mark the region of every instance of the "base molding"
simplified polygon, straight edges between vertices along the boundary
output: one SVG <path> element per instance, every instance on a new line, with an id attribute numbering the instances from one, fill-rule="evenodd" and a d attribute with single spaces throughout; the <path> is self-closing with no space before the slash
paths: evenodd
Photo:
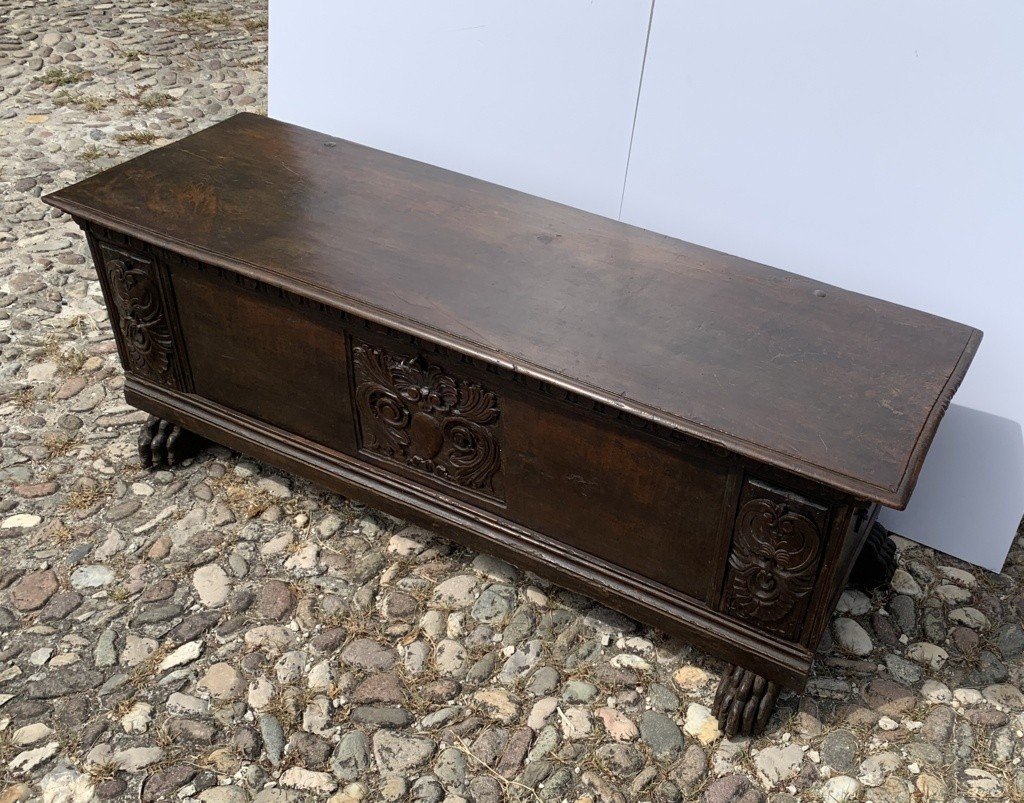
<path id="1" fill-rule="evenodd" d="M 304 477 L 345 496 L 360 499 L 403 518 L 424 524 L 455 541 L 506 558 L 567 588 L 588 595 L 600 603 L 681 638 L 728 662 L 747 662 L 751 654 L 759 655 L 759 673 L 765 678 L 797 692 L 804 688 L 814 655 L 798 644 L 784 643 L 742 623 L 726 617 L 670 589 L 562 543 L 432 489 L 418 486 L 349 456 L 329 450 L 200 397 L 156 385 L 128 373 L 125 383 L 126 402 L 208 439 Z"/>

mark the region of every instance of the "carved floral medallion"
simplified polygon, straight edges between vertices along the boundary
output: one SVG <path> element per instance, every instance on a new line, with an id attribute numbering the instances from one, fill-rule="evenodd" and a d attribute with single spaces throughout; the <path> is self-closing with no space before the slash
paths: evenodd
<path id="1" fill-rule="evenodd" d="M 353 349 L 356 389 L 355 394 L 363 449 L 377 454 L 457 485 L 500 498 L 501 457 L 497 429 L 500 413 L 497 395 L 478 384 L 451 376 L 444 369 L 419 357 L 392 354 L 381 348 L 359 343 Z"/>
<path id="2" fill-rule="evenodd" d="M 102 245 L 103 265 L 117 315 L 116 325 L 120 333 L 126 369 L 167 385 L 176 386 L 174 371 L 174 347 L 172 335 L 163 308 L 158 285 L 150 262 Z"/>
<path id="3" fill-rule="evenodd" d="M 813 588 L 821 550 L 822 530 L 825 511 L 817 505 L 749 481 L 736 520 L 726 585 L 725 607 L 727 612 L 753 622 L 770 632 L 788 638 L 796 638 L 799 634 L 803 614 Z"/>

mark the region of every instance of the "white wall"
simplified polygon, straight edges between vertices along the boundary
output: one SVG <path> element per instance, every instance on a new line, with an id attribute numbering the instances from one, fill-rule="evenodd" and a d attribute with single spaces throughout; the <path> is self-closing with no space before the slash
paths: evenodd
<path id="1" fill-rule="evenodd" d="M 372 0 L 305 0 L 301 3 L 270 0 L 270 116 L 613 217 L 618 213 L 650 13 L 648 3 L 581 0 Z"/>
<path id="2" fill-rule="evenodd" d="M 452 169 L 975 325 L 986 331 L 981 350 L 936 439 L 909 509 L 887 515 L 886 523 L 900 533 L 993 569 L 1000 568 L 1024 508 L 1024 364 L 1019 319 L 1024 302 L 1024 7 L 1015 0 L 841 0 L 832 4 L 801 0 L 705 0 L 683 4 L 662 0 L 465 0 L 356 2 L 349 0 L 270 1 L 270 115 Z"/>
<path id="3" fill-rule="evenodd" d="M 863 0 L 823 3 L 818 0 L 720 0 L 692 3 L 658 2 L 655 10 L 622 211 L 623 220 L 977 326 L 986 332 L 981 348 L 941 428 L 907 512 L 886 514 L 883 521 L 897 532 L 998 570 L 1024 510 L 1024 326 L 1024 4 L 1017 2 L 937 2 L 933 0 Z"/>

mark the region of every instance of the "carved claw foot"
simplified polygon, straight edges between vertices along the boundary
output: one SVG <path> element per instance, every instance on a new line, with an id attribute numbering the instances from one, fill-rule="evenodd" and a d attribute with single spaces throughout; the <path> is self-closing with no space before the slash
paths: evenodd
<path id="1" fill-rule="evenodd" d="M 749 670 L 730 664 L 726 668 L 716 692 L 714 703 L 714 711 L 722 731 L 730 738 L 738 735 L 751 736 L 760 732 L 765 726 L 775 707 L 779 692 L 779 686 Z"/>
<path id="2" fill-rule="evenodd" d="M 876 521 L 872 527 L 850 575 L 850 585 L 866 591 L 871 591 L 888 584 L 891 580 L 897 565 L 895 544 L 886 529 Z"/>
<path id="3" fill-rule="evenodd" d="M 144 468 L 157 468 L 174 466 L 196 451 L 199 439 L 190 432 L 171 422 L 151 415 L 140 429 L 138 440 L 138 449 L 141 462 Z"/>

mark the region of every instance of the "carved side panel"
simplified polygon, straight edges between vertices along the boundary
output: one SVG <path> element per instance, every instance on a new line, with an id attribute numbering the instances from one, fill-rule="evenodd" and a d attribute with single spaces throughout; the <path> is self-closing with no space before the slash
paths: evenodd
<path id="1" fill-rule="evenodd" d="M 101 241 L 95 246 L 99 256 L 97 266 L 108 294 L 108 303 L 113 305 L 111 320 L 117 334 L 125 369 L 156 382 L 177 389 L 181 386 L 171 326 L 165 306 L 156 264 L 141 255 L 129 252 Z"/>
<path id="2" fill-rule="evenodd" d="M 804 614 L 812 592 L 823 549 L 829 509 L 806 499 L 749 478 L 744 484 L 735 523 L 723 598 L 723 611 L 750 622 L 768 632 L 789 639 L 799 638 Z"/>
<path id="3" fill-rule="evenodd" d="M 451 376 L 445 370 L 423 358 L 389 353 L 386 349 L 356 342 L 352 350 L 355 379 L 355 402 L 358 415 L 361 446 L 364 451 L 379 455 L 458 486 L 499 499 L 503 498 L 502 465 L 498 428 L 501 413 L 497 394 L 476 383 Z"/>

